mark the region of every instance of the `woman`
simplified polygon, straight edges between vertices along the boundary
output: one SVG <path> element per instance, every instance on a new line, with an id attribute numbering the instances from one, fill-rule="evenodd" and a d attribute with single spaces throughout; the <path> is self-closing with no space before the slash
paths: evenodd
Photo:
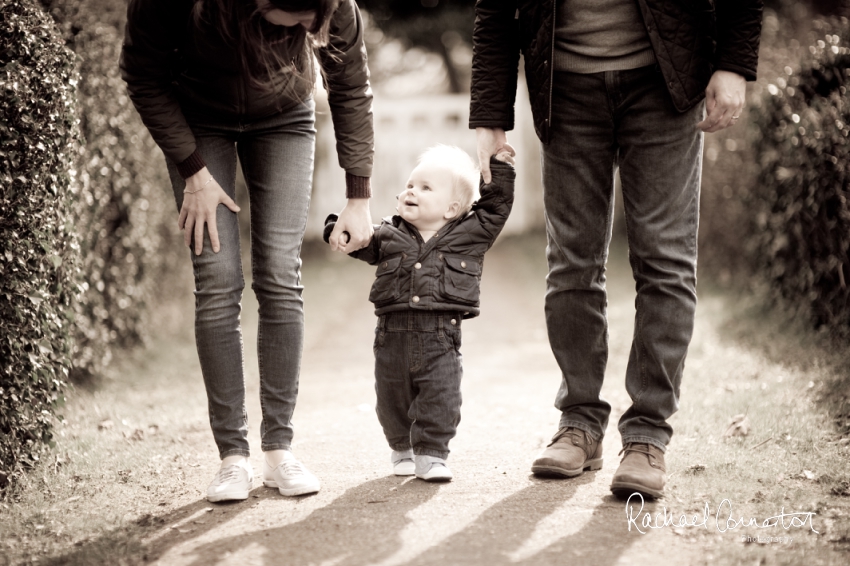
<path id="1" fill-rule="evenodd" d="M 373 152 L 371 99 L 361 17 L 354 0 L 131 0 L 121 61 L 122 74 L 135 106 L 166 158 L 186 245 L 190 246 L 196 284 L 196 342 L 208 397 L 211 428 L 223 462 L 206 495 L 211 502 L 247 498 L 254 473 L 249 462 L 240 316 L 243 279 L 235 197 L 237 155 L 250 193 L 253 287 L 259 303 L 258 347 L 264 484 L 290 496 L 318 492 L 320 482 L 291 454 L 292 427 L 290 422 L 296 399 L 303 341 L 303 308 L 300 279 L 300 253 L 311 189 L 314 149 L 314 52 L 321 62 L 337 137 L 339 162 L 346 171 L 347 203 L 333 238 L 349 232 L 348 251 L 364 246 L 372 234 L 368 205 Z"/>

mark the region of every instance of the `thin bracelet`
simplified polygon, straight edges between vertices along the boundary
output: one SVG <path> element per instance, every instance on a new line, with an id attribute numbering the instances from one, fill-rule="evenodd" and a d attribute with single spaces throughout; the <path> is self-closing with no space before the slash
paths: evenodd
<path id="1" fill-rule="evenodd" d="M 209 183 L 213 181 L 213 177 L 211 176 L 202 186 L 194 191 L 189 191 L 188 189 L 184 189 L 184 193 L 193 194 L 199 192 L 205 188 Z"/>

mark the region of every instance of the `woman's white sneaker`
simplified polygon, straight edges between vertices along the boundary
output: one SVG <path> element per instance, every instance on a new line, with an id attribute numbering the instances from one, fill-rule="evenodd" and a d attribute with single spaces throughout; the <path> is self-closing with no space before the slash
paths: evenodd
<path id="1" fill-rule="evenodd" d="M 207 497 L 208 501 L 213 502 L 232 500 L 244 500 L 248 498 L 249 493 L 253 486 L 253 470 L 247 459 L 243 459 L 237 463 L 220 469 L 212 482 L 209 486 L 207 492 Z"/>
<path id="2" fill-rule="evenodd" d="M 441 458 L 425 455 L 415 455 L 415 473 L 416 477 L 430 482 L 447 482 L 452 480 L 453 474 L 446 464 L 446 460 Z"/>
<path id="3" fill-rule="evenodd" d="M 409 449 L 404 451 L 397 451 L 393 450 L 391 456 L 391 461 L 393 465 L 393 473 L 397 476 L 411 476 L 415 474 L 415 470 L 414 455 L 412 449 Z"/>
<path id="4" fill-rule="evenodd" d="M 294 496 L 315 493 L 320 490 L 320 482 L 288 449 L 284 455 L 284 459 L 278 466 L 274 468 L 263 458 L 263 482 L 266 487 L 277 488 L 280 494 L 286 496 Z"/>

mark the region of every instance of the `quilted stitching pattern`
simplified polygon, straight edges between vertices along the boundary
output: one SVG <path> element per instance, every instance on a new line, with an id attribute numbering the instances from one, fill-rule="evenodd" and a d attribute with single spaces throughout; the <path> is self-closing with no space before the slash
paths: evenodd
<path id="1" fill-rule="evenodd" d="M 503 228 L 513 204 L 515 175 L 513 167 L 492 158 L 491 163 L 492 183 L 481 187 L 481 198 L 464 218 L 452 222 L 423 244 L 411 227 L 398 216 L 386 217 L 376 229 L 371 246 L 350 255 L 379 266 L 376 276 L 392 269 L 391 262 L 400 259 L 400 267 L 396 268 L 399 294 L 391 303 L 376 306 L 376 314 L 407 309 L 462 311 L 464 319 L 479 315 L 478 291 L 483 257 Z M 459 304 L 441 290 L 441 281 L 446 273 L 444 254 L 455 254 L 478 266 L 474 287 L 467 290 L 468 298 L 464 304 Z M 382 291 L 375 286 L 387 284 L 376 280 L 370 298 L 380 296 Z M 336 220 L 332 215 L 327 222 L 326 230 Z M 381 280 L 395 275 L 384 275 Z"/>
<path id="2" fill-rule="evenodd" d="M 516 0 L 479 0 L 476 7 L 476 17 L 473 33 L 473 63 L 471 80 L 470 119 L 470 127 L 494 127 L 511 130 L 514 124 L 514 106 L 517 82 L 517 70 L 519 58 L 519 46 L 515 18 Z"/>

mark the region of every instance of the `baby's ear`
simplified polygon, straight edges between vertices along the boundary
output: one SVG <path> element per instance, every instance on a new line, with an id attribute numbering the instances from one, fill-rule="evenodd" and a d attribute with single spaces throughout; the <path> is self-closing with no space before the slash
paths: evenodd
<path id="1" fill-rule="evenodd" d="M 449 204 L 449 206 L 444 216 L 445 219 L 450 220 L 458 216 L 460 209 L 460 204 L 457 200 Z"/>

